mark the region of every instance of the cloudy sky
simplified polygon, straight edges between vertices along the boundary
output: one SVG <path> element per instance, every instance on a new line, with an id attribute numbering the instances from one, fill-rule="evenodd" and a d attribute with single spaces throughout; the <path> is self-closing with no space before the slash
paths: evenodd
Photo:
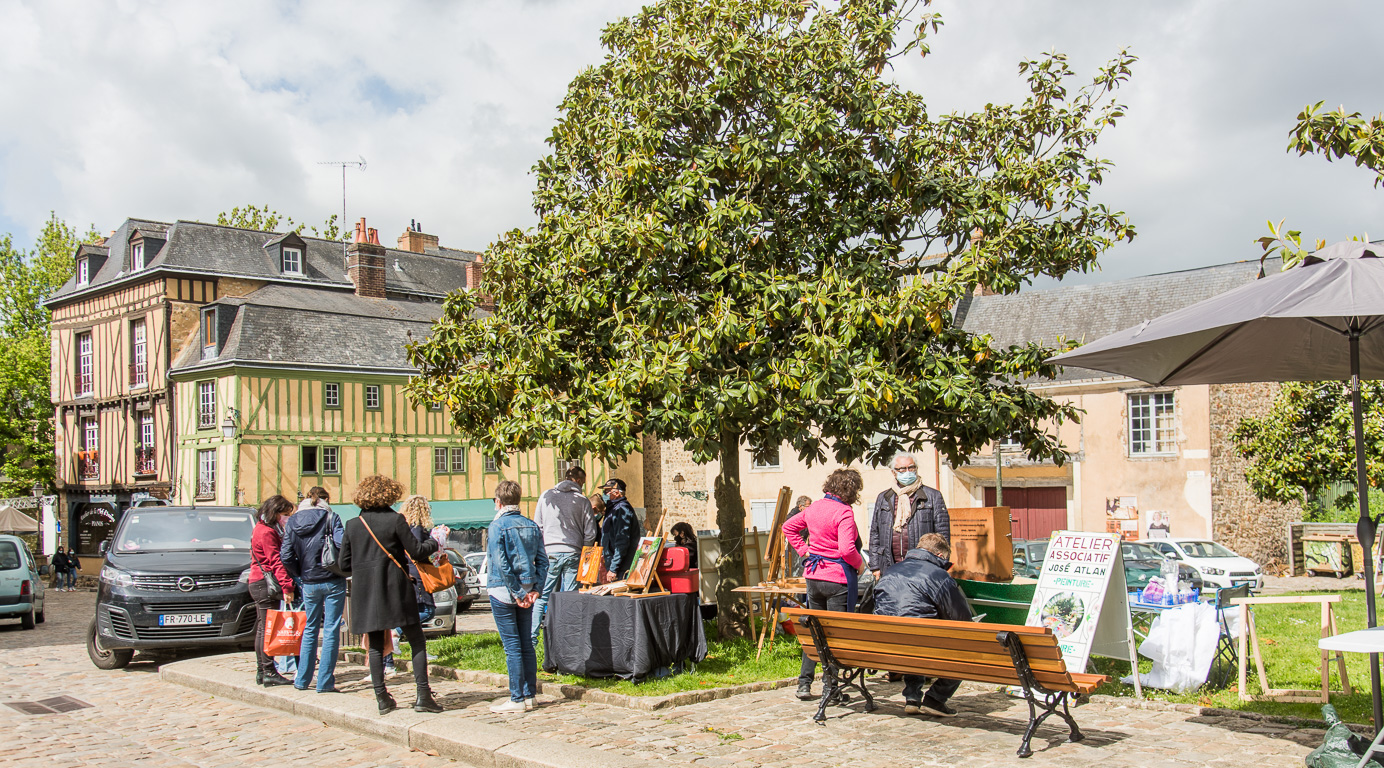
<path id="1" fill-rule="evenodd" d="M 341 171 L 320 162 L 366 158 L 367 171 L 348 170 L 348 219 L 366 216 L 388 244 L 414 219 L 453 247 L 482 249 L 504 230 L 531 225 L 529 169 L 540 156 L 567 82 L 602 56 L 598 34 L 605 22 L 638 9 L 638 0 L 351 2 L 337 0 L 202 2 L 84 2 L 0 0 L 0 105 L 0 229 L 27 245 L 50 210 L 75 223 L 110 230 L 126 217 L 214 220 L 216 213 L 245 203 L 266 204 L 301 221 L 318 222 L 341 207 Z M 1286 154 L 1287 133 L 1302 106 L 1321 100 L 1372 115 L 1384 110 L 1384 44 L 1384 5 L 1368 2 L 1173 1 L 1133 4 L 1098 1 L 936 0 L 946 22 L 927 59 L 910 59 L 897 72 L 898 79 L 926 96 L 934 113 L 1023 98 L 1017 62 L 1051 49 L 1068 53 L 1079 72 L 1089 73 L 1125 45 L 1141 58 L 1123 94 L 1130 115 L 1107 134 L 1100 151 L 1116 164 L 1100 199 L 1128 212 L 1141 236 L 1103 255 L 1100 280 L 1254 258 L 1265 220 L 1285 218 L 1308 238 L 1384 237 L 1384 191 L 1372 188 L 1372 175 L 1351 165 Z"/>

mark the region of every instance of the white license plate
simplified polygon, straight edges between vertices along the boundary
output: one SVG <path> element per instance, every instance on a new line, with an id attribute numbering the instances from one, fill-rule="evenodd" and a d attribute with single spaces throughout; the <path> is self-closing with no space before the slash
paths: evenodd
<path id="1" fill-rule="evenodd" d="M 165 626 L 192 625 L 209 625 L 212 621 L 212 614 L 208 613 L 202 613 L 198 614 L 165 614 L 159 616 L 159 626 Z"/>

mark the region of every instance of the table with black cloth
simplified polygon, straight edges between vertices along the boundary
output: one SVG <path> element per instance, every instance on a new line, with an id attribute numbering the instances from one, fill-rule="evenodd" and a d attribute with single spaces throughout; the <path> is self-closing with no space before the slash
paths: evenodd
<path id="1" fill-rule="evenodd" d="M 683 661 L 701 662 L 708 652 L 696 594 L 677 594 L 637 598 L 585 594 L 578 592 L 553 592 L 550 597 L 544 618 L 544 671 L 598 678 L 616 677 L 638 682 L 662 667 L 673 667 Z"/>

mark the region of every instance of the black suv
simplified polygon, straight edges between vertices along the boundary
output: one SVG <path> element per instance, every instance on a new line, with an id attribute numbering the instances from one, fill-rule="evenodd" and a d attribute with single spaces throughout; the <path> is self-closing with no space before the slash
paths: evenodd
<path id="1" fill-rule="evenodd" d="M 136 650 L 253 647 L 256 611 L 248 591 L 251 535 L 254 523 L 251 510 L 237 507 L 159 507 L 132 508 L 124 515 L 108 547 L 103 543 L 104 562 L 100 572 L 96 615 L 89 627 L 87 649 L 92 662 L 100 669 L 117 669 L 127 665 Z"/>

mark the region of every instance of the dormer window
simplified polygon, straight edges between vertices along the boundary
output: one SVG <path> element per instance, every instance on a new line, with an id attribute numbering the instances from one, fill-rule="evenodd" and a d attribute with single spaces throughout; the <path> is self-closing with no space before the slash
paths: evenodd
<path id="1" fill-rule="evenodd" d="M 131 270 L 136 272 L 144 269 L 145 265 L 145 245 L 143 241 L 138 241 L 131 244 Z"/>
<path id="2" fill-rule="evenodd" d="M 77 260 L 76 271 L 76 285 L 87 285 L 89 282 L 89 260 L 85 258 Z"/>
<path id="3" fill-rule="evenodd" d="M 284 246 L 281 251 L 282 255 L 281 261 L 282 265 L 282 273 L 287 274 L 302 275 L 302 251 L 300 248 Z"/>
<path id="4" fill-rule="evenodd" d="M 210 308 L 203 311 L 202 316 L 202 351 L 201 356 L 202 360 L 214 359 L 217 355 L 217 317 L 215 308 Z"/>

